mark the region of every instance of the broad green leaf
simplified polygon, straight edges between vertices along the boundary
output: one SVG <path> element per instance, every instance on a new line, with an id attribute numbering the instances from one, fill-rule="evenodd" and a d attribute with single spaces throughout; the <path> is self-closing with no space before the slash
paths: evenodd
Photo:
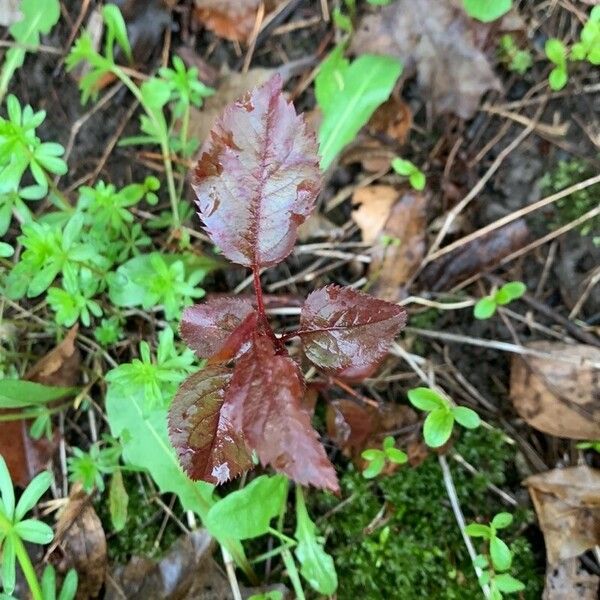
<path id="1" fill-rule="evenodd" d="M 475 305 L 473 314 L 476 319 L 482 320 L 487 319 L 494 315 L 497 307 L 495 299 L 491 297 L 484 297 L 479 300 Z"/>
<path id="2" fill-rule="evenodd" d="M 467 407 L 459 406 L 457 407 L 453 407 L 451 411 L 455 419 L 459 424 L 468 429 L 473 429 L 478 428 L 481 422 L 479 417 L 477 413 L 473 410 Z"/>
<path id="3" fill-rule="evenodd" d="M 497 514 L 493 518 L 491 523 L 496 529 L 500 529 L 508 527 L 513 521 L 513 517 L 510 513 L 502 512 Z"/>
<path id="4" fill-rule="evenodd" d="M 114 531 L 119 532 L 123 530 L 127 521 L 129 497 L 124 484 L 121 470 L 117 469 L 112 476 L 109 492 L 109 510 Z"/>
<path id="5" fill-rule="evenodd" d="M 21 496 L 17 504 L 15 511 L 15 521 L 21 521 L 27 512 L 32 509 L 43 495 L 49 488 L 52 482 L 53 477 L 51 473 L 46 471 L 37 475 L 29 484 Z"/>
<path id="6" fill-rule="evenodd" d="M 342 149 L 353 140 L 359 131 L 367 122 L 378 106 L 387 100 L 402 70 L 402 65 L 395 58 L 365 54 L 354 60 L 343 72 L 343 85 L 334 102 L 325 108 L 319 134 L 321 165 L 322 170 L 327 169 Z"/>
<path id="7" fill-rule="evenodd" d="M 11 379 L 0 380 L 0 408 L 5 409 L 13 409 L 24 408 L 32 405 L 43 404 L 57 400 L 76 393 L 78 388 L 66 387 L 49 386 L 25 380 Z"/>
<path id="8" fill-rule="evenodd" d="M 424 422 L 423 433 L 424 439 L 427 445 L 433 448 L 441 447 L 447 442 L 451 435 L 454 422 L 454 417 L 450 411 L 445 409 L 435 409 L 428 415 Z"/>
<path id="9" fill-rule="evenodd" d="M 344 53 L 346 48 L 346 44 L 338 44 L 321 64 L 315 80 L 315 95 L 317 103 L 323 112 L 328 112 L 335 103 L 337 96 L 342 90 L 344 86 L 344 75 L 350 64 L 349 60 L 344 57 Z"/>
<path id="10" fill-rule="evenodd" d="M 412 405 L 421 410 L 427 411 L 431 411 L 439 408 L 443 408 L 447 406 L 447 402 L 439 393 L 429 388 L 423 387 L 417 387 L 419 388 L 414 388 L 408 391 L 408 398 Z"/>
<path id="11" fill-rule="evenodd" d="M 503 593 L 512 593 L 520 591 L 525 590 L 525 585 L 520 581 L 507 573 L 503 573 L 495 576 L 494 581 L 499 591 Z"/>
<path id="12" fill-rule="evenodd" d="M 489 526 L 477 523 L 471 523 L 465 527 L 465 531 L 469 536 L 473 537 L 477 537 L 490 538 L 491 534 L 491 530 Z"/>
<path id="13" fill-rule="evenodd" d="M 317 528 L 309 516 L 306 507 L 301 487 L 296 486 L 296 524 L 295 538 L 299 542 L 294 552 L 301 566 L 300 573 L 309 583 L 314 590 L 324 595 L 332 595 L 337 588 L 338 582 L 333 558 L 325 552 L 322 544 L 317 539 Z"/>
<path id="14" fill-rule="evenodd" d="M 490 543 L 490 554 L 493 566 L 498 571 L 504 571 L 510 568 L 512 561 L 512 554 L 509 548 L 505 542 L 496 536 L 492 536 Z"/>
<path id="15" fill-rule="evenodd" d="M 247 487 L 229 494 L 214 505 L 208 513 L 206 523 L 210 531 L 222 536 L 240 540 L 257 537 L 268 532 L 271 520 L 280 513 L 287 493 L 287 481 L 285 477 L 277 475 L 271 477 L 264 475 L 252 481 Z"/>
<path id="16" fill-rule="evenodd" d="M 512 0 L 463 0 L 464 4 L 465 10 L 469 16 L 485 23 L 493 21 L 507 13 L 512 8 Z"/>

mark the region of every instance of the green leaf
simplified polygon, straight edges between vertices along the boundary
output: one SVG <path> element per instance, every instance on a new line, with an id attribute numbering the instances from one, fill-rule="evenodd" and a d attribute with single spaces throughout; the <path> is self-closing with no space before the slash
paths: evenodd
<path id="1" fill-rule="evenodd" d="M 485 23 L 493 21 L 507 13 L 512 8 L 512 0 L 463 0 L 465 10 L 469 16 Z"/>
<path id="2" fill-rule="evenodd" d="M 102 15 L 108 30 L 108 35 L 117 41 L 117 42 L 124 52 L 129 62 L 133 62 L 131 47 L 128 38 L 126 26 L 120 9 L 114 4 L 106 4 L 102 9 Z"/>
<path id="3" fill-rule="evenodd" d="M 333 559 L 324 549 L 322 544 L 317 540 L 317 528 L 308 515 L 301 487 L 296 486 L 296 524 L 295 538 L 299 542 L 294 552 L 301 566 L 300 573 L 308 582 L 312 588 L 321 594 L 329 596 L 333 594 L 337 588 L 338 580 Z"/>
<path id="4" fill-rule="evenodd" d="M 393 463 L 398 464 L 403 464 L 408 461 L 408 457 L 406 453 L 399 449 L 395 448 L 389 448 L 391 449 L 386 449 L 385 453 L 387 458 Z"/>
<path id="5" fill-rule="evenodd" d="M 387 100 L 402 70 L 402 65 L 395 58 L 365 54 L 354 60 L 343 72 L 343 84 L 335 99 L 323 112 L 323 119 L 319 132 L 321 166 L 323 170 L 327 169 L 342 149 L 355 138 L 358 132 L 367 122 L 377 107 Z"/>
<path id="6" fill-rule="evenodd" d="M 0 380 L 0 408 L 5 409 L 14 409 L 27 407 L 32 405 L 45 404 L 77 393 L 78 388 L 68 387 L 49 386 L 24 380 L 12 379 Z"/>
<path id="7" fill-rule="evenodd" d="M 512 514 L 506 512 L 502 512 L 495 515 L 492 520 L 491 524 L 494 528 L 498 529 L 502 529 L 507 527 L 512 523 L 513 519 Z"/>
<path id="8" fill-rule="evenodd" d="M 13 484 L 5 461 L 2 455 L 0 455 L 0 495 L 4 509 L 5 515 L 8 519 L 12 521 L 15 509 L 15 498 Z"/>
<path id="9" fill-rule="evenodd" d="M 14 253 L 14 249 L 9 244 L 4 242 L 0 242 L 0 257 L 3 258 L 7 258 L 13 255 Z"/>
<path id="10" fill-rule="evenodd" d="M 382 451 L 378 449 L 374 448 L 364 450 L 361 454 L 361 457 L 366 460 L 369 461 L 375 460 L 376 458 L 383 457 L 384 455 Z"/>
<path id="11" fill-rule="evenodd" d="M 507 573 L 495 575 L 494 581 L 499 591 L 503 593 L 512 593 L 525 590 L 525 586 L 522 582 Z"/>
<path id="12" fill-rule="evenodd" d="M 460 406 L 456 407 L 452 407 L 451 411 L 455 419 L 459 424 L 468 429 L 474 429 L 480 426 L 481 421 L 477 413 L 473 410 L 467 407 Z"/>
<path id="13" fill-rule="evenodd" d="M 14 533 L 9 533 L 6 537 L 2 546 L 2 559 L 0 567 L 0 572 L 4 591 L 9 595 L 13 593 L 16 583 L 16 563 L 15 542 Z"/>
<path id="14" fill-rule="evenodd" d="M 206 521 L 210 531 L 221 536 L 239 540 L 257 537 L 266 534 L 269 530 L 271 520 L 280 513 L 287 493 L 287 479 L 280 475 L 271 476 L 263 475 L 255 479 L 247 486 L 241 490 L 232 492 L 215 504 L 209 511 Z"/>
<path id="15" fill-rule="evenodd" d="M 568 74 L 566 68 L 556 67 L 549 73 L 549 84 L 552 90 L 558 91 L 565 87 L 568 80 Z"/>
<path id="16" fill-rule="evenodd" d="M 114 531 L 119 532 L 123 530 L 127 521 L 129 497 L 124 484 L 121 470 L 117 469 L 112 476 L 109 492 L 109 510 Z"/>
<path id="17" fill-rule="evenodd" d="M 426 178 L 423 172 L 419 170 L 413 173 L 409 177 L 409 181 L 411 185 L 414 189 L 418 191 L 422 191 L 425 187 L 426 183 Z"/>
<path id="18" fill-rule="evenodd" d="M 374 478 L 381 473 L 385 465 L 385 457 L 384 452 L 378 451 L 378 455 L 375 456 L 368 465 L 363 471 L 362 474 L 366 479 L 370 479 Z"/>
<path id="19" fill-rule="evenodd" d="M 489 526 L 477 523 L 470 523 L 465 528 L 465 532 L 471 537 L 482 537 L 488 539 L 491 537 L 492 533 L 491 529 Z"/>
<path id="20" fill-rule="evenodd" d="M 402 176 L 407 177 L 414 173 L 417 169 L 413 163 L 407 160 L 397 157 L 392 160 L 391 165 L 395 172 Z"/>
<path id="21" fill-rule="evenodd" d="M 263 593 L 258 594 L 254 594 L 247 599 L 249 600 L 283 600 L 283 596 L 281 591 L 277 590 L 271 590 L 271 591 Z"/>
<path id="22" fill-rule="evenodd" d="M 24 541 L 41 545 L 50 543 L 55 535 L 52 528 L 45 523 L 34 519 L 27 519 L 21 521 L 15 525 L 14 532 Z"/>
<path id="23" fill-rule="evenodd" d="M 77 591 L 78 583 L 78 575 L 76 569 L 70 569 L 65 577 L 61 591 L 58 597 L 58 600 L 74 600 Z"/>
<path id="24" fill-rule="evenodd" d="M 344 88 L 344 77 L 350 63 L 344 56 L 346 45 L 344 42 L 335 47 L 321 64 L 315 82 L 315 95 L 317 103 L 321 110 L 325 113 L 330 111 L 335 104 L 337 96 Z"/>
<path id="25" fill-rule="evenodd" d="M 28 512 L 36 505 L 40 498 L 44 495 L 51 485 L 53 478 L 52 474 L 46 471 L 37 475 L 29 484 L 21 496 L 17 504 L 15 511 L 15 521 L 21 521 L 27 512 Z"/>
<path id="26" fill-rule="evenodd" d="M 525 284 L 516 280 L 515 282 L 509 282 L 503 285 L 498 291 L 495 296 L 495 300 L 497 304 L 504 305 L 523 296 L 527 288 Z"/>
<path id="27" fill-rule="evenodd" d="M 489 563 L 488 559 L 485 555 L 479 554 L 478 554 L 473 561 L 474 566 L 484 569 L 488 567 Z"/>
<path id="28" fill-rule="evenodd" d="M 510 568 L 512 561 L 512 554 L 509 548 L 505 542 L 496 536 L 494 534 L 490 541 L 490 556 L 495 570 L 500 571 L 504 571 Z"/>
<path id="29" fill-rule="evenodd" d="M 566 61 L 567 53 L 566 48 L 562 42 L 555 38 L 553 38 L 546 41 L 545 46 L 545 53 L 548 59 L 556 65 L 560 67 L 566 66 Z"/>
<path id="30" fill-rule="evenodd" d="M 41 584 L 42 594 L 43 600 L 56 600 L 56 573 L 54 567 L 49 563 L 44 569 L 41 580 Z"/>
<path id="31" fill-rule="evenodd" d="M 494 315 L 497 307 L 495 299 L 489 296 L 481 298 L 475 305 L 473 314 L 476 319 L 483 320 L 487 319 Z"/>
<path id="32" fill-rule="evenodd" d="M 423 431 L 424 439 L 427 445 L 433 448 L 441 447 L 447 442 L 451 435 L 454 422 L 454 416 L 450 411 L 445 408 L 443 409 L 435 409 L 428 415 L 424 422 Z"/>
<path id="33" fill-rule="evenodd" d="M 417 387 L 419 388 L 414 388 L 408 391 L 408 398 L 411 404 L 420 410 L 431 411 L 440 408 L 445 408 L 447 405 L 447 401 L 437 392 L 429 388 L 423 387 Z"/>

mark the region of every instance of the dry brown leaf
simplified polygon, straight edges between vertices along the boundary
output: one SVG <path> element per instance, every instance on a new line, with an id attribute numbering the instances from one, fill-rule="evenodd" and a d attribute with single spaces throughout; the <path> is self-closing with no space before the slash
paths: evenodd
<path id="1" fill-rule="evenodd" d="M 518 219 L 507 225 L 495 230 L 460 247 L 429 264 L 425 269 L 422 276 L 424 285 L 433 291 L 446 290 L 476 274 L 492 268 L 505 257 L 517 250 L 525 246 L 529 239 L 529 230 L 524 219 Z"/>
<path id="2" fill-rule="evenodd" d="M 600 370 L 589 363 L 600 364 L 600 348 L 582 344 L 574 345 L 558 342 L 539 341 L 530 343 L 526 347 L 556 356 L 557 360 L 550 358 L 513 355 L 511 370 L 510 392 L 512 401 L 518 413 L 534 428 L 554 436 L 572 439 L 600 439 Z M 565 355 L 581 361 L 580 365 L 560 360 Z"/>
<path id="3" fill-rule="evenodd" d="M 371 53 L 395 56 L 403 62 L 407 73 L 415 72 L 424 97 L 431 101 L 433 109 L 437 114 L 451 112 L 463 118 L 470 118 L 478 108 L 481 96 L 490 89 L 500 89 L 500 84 L 486 56 L 480 49 L 489 27 L 474 21 L 467 16 L 458 0 L 399 0 L 363 17 L 352 42 L 351 50 L 357 54 Z"/>
<path id="4" fill-rule="evenodd" d="M 419 266 L 425 253 L 426 211 L 426 199 L 424 195 L 414 191 L 407 191 L 402 194 L 392 186 L 375 185 L 357 189 L 352 198 L 355 209 L 352 214 L 353 219 L 360 227 L 364 240 L 376 244 L 373 249 L 369 273 L 369 277 L 373 284 L 369 291 L 377 296 L 390 301 L 397 301 L 405 296 L 404 286 Z"/>
<path id="5" fill-rule="evenodd" d="M 577 558 L 572 558 L 561 562 L 555 566 L 547 568 L 545 587 L 542 600 L 597 600 L 600 593 L 600 578 L 596 575 L 591 574 L 581 567 L 580 562 Z"/>
<path id="6" fill-rule="evenodd" d="M 245 43 L 248 39 L 252 32 L 256 21 L 256 14 L 262 1 L 265 5 L 265 14 L 273 10 L 277 4 L 277 0 L 195 0 L 195 17 L 200 23 L 220 37 L 233 41 Z"/>
<path id="7" fill-rule="evenodd" d="M 343 229 L 337 226 L 328 219 L 321 212 L 315 212 L 305 221 L 299 226 L 297 231 L 299 242 L 305 242 L 310 239 L 321 237 L 334 238 L 340 237 L 343 233 Z"/>
<path id="8" fill-rule="evenodd" d="M 600 543 L 600 471 L 586 466 L 579 466 L 562 469 L 556 469 L 529 477 L 523 483 L 528 487 L 546 543 L 547 562 L 552 566 L 564 560 L 575 557 Z"/>
<path id="9" fill-rule="evenodd" d="M 347 165 L 359 162 L 365 172 L 370 173 L 384 172 L 390 168 L 391 161 L 398 155 L 391 147 L 382 145 L 378 140 L 359 136 L 356 142 L 351 144 L 343 153 L 340 162 L 343 165 Z"/>
<path id="10" fill-rule="evenodd" d="M 52 559 L 62 573 L 74 567 L 78 572 L 79 582 L 77 596 L 78 600 L 96 597 L 103 586 L 107 565 L 107 547 L 105 535 L 102 524 L 93 507 L 90 497 L 83 491 L 79 485 L 75 485 L 71 491 L 68 502 L 61 511 L 57 520 L 55 541 L 53 545 L 53 552 Z"/>
<path id="11" fill-rule="evenodd" d="M 412 113 L 409 105 L 401 99 L 392 96 L 375 111 L 370 120 L 367 126 L 367 130 L 373 135 L 382 134 L 387 136 L 393 140 L 399 145 L 405 144 L 412 126 Z"/>

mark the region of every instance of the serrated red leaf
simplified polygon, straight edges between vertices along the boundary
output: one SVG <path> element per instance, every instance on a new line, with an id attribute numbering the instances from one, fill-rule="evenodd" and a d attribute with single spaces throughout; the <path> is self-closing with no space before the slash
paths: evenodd
<path id="1" fill-rule="evenodd" d="M 244 471 L 252 467 L 252 462 L 237 421 L 242 408 L 225 398 L 225 390 L 231 378 L 231 371 L 224 367 L 208 367 L 197 372 L 188 377 L 179 388 L 172 404 L 169 415 L 169 435 L 183 468 L 191 479 L 220 484 L 239 475 Z"/>
<path id="2" fill-rule="evenodd" d="M 257 315 L 251 304 L 243 300 L 234 298 L 215 298 L 204 303 L 185 308 L 180 325 L 180 333 L 186 344 L 202 358 L 212 358 L 211 362 L 225 361 L 235 356 L 241 347 L 250 337 L 257 324 Z"/>
<path id="3" fill-rule="evenodd" d="M 231 261 L 249 267 L 271 266 L 282 261 L 291 251 L 297 236 L 297 228 L 311 214 L 321 183 L 315 134 L 309 131 L 303 115 L 297 115 L 292 104 L 286 101 L 282 93 L 280 76 L 275 76 L 270 81 L 228 106 L 216 121 L 209 137 L 205 142 L 196 168 L 193 184 L 200 216 L 211 239 Z"/>
<path id="4" fill-rule="evenodd" d="M 242 430 L 248 445 L 256 451 L 263 465 L 271 464 L 276 471 L 284 473 L 299 484 L 340 491 L 335 471 L 318 439 L 317 433 L 312 427 L 310 417 L 301 403 L 304 392 L 302 378 L 297 366 L 290 357 L 277 354 L 272 341 L 268 336 L 255 332 L 252 346 L 237 362 L 231 382 L 226 392 L 226 401 L 236 406 L 243 406 L 242 417 Z"/>
<path id="5" fill-rule="evenodd" d="M 308 297 L 301 311 L 300 327 L 301 337 L 306 355 L 318 367 L 350 379 L 366 377 L 376 369 L 388 351 L 394 338 L 406 324 L 406 311 L 395 304 L 380 300 L 350 288 L 342 288 L 333 284 L 313 292 Z"/>

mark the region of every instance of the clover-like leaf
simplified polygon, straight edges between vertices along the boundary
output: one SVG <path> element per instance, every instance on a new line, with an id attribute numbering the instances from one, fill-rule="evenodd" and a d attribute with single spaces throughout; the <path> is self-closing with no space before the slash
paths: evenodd
<path id="1" fill-rule="evenodd" d="M 454 417 L 450 411 L 446 409 L 436 409 L 429 413 L 425 420 L 423 428 L 423 433 L 424 439 L 427 445 L 433 448 L 442 447 L 448 440 L 452 432 L 454 421 Z"/>
<path id="2" fill-rule="evenodd" d="M 406 324 L 406 312 L 402 307 L 367 295 L 350 288 L 342 288 L 333 284 L 312 292 L 308 297 L 301 311 L 300 325 L 301 335 L 305 353 L 310 360 L 319 367 L 350 379 L 368 376 L 376 369 L 387 352 L 394 338 Z"/>
<path id="3" fill-rule="evenodd" d="M 338 484 L 335 472 L 311 424 L 310 416 L 302 406 L 303 384 L 298 367 L 290 357 L 276 353 L 273 341 L 266 334 L 255 332 L 251 348 L 237 361 L 232 379 L 226 392 L 224 402 L 241 408 L 242 430 L 248 446 L 256 451 L 263 465 L 271 464 L 275 470 L 285 474 L 298 483 L 338 491 Z"/>
<path id="4" fill-rule="evenodd" d="M 467 407 L 461 406 L 451 408 L 451 412 L 457 422 L 464 427 L 468 429 L 474 429 L 479 427 L 481 421 L 479 417 L 475 411 Z"/>
<path id="5" fill-rule="evenodd" d="M 188 377 L 179 388 L 171 406 L 169 417 L 169 434 L 183 468 L 192 479 L 218 484 L 238 476 L 253 465 L 241 432 L 239 416 L 241 407 L 229 401 L 224 401 L 226 388 L 231 378 L 231 371 L 224 367 L 210 367 L 199 371 Z"/>
<path id="6" fill-rule="evenodd" d="M 417 387 L 419 388 L 414 388 L 408 391 L 407 395 L 409 400 L 412 405 L 421 410 L 427 411 L 431 411 L 437 408 L 444 408 L 448 406 L 448 404 L 444 397 L 434 390 L 426 387 Z"/>
<path id="7" fill-rule="evenodd" d="M 477 301 L 474 308 L 474 317 L 480 320 L 484 320 L 489 318 L 495 314 L 497 307 L 496 301 L 493 297 L 487 296 Z"/>
<path id="8" fill-rule="evenodd" d="M 282 82 L 278 75 L 268 82 L 228 106 L 216 121 L 211 132 L 202 149 L 193 184 L 200 216 L 211 239 L 231 261 L 249 267 L 270 266 L 281 262 L 291 251 L 297 236 L 297 227 L 311 214 L 321 183 L 315 135 L 310 132 L 303 116 L 297 115 L 292 104 L 286 101 L 281 90 Z"/>
<path id="9" fill-rule="evenodd" d="M 184 310 L 180 326 L 180 334 L 189 347 L 193 349 L 202 358 L 213 358 L 212 362 L 225 361 L 236 355 L 244 343 L 248 340 L 256 326 L 257 316 L 251 304 L 241 299 L 231 298 L 218 298 L 210 300 L 203 304 L 194 305 Z"/>
<path id="10" fill-rule="evenodd" d="M 506 528 L 511 524 L 513 520 L 513 516 L 509 513 L 505 512 L 502 512 L 495 515 L 492 520 L 491 524 L 494 528 L 499 529 Z"/>

